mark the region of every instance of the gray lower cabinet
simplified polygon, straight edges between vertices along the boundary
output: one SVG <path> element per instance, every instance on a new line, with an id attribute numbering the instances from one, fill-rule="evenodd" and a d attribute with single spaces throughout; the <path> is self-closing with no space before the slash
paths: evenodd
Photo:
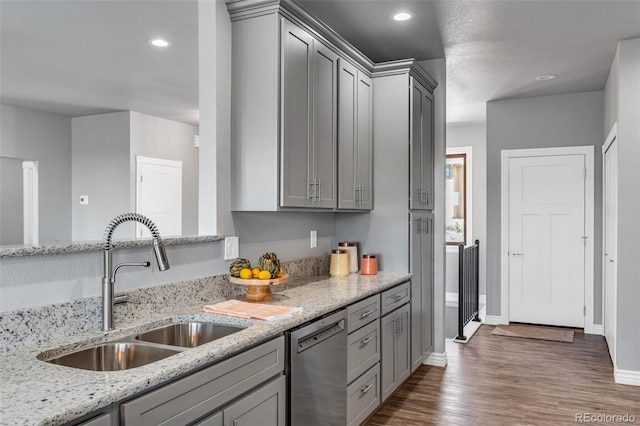
<path id="1" fill-rule="evenodd" d="M 271 379 L 282 374 L 284 370 L 284 337 L 282 336 L 223 361 L 126 402 L 120 404 L 120 413 L 121 423 L 128 426 L 167 425 L 187 425 L 213 414 L 214 420 L 218 411 L 230 408 L 225 406 Z M 246 401 L 239 409 L 230 412 L 229 416 L 242 417 L 243 408 L 247 409 L 252 404 Z M 262 407 L 263 388 L 256 392 L 255 404 Z M 278 392 L 278 405 L 284 402 L 284 392 Z M 248 396 L 238 402 L 251 398 L 253 393 Z M 235 424 L 242 424 L 239 419 Z"/>
<path id="2" fill-rule="evenodd" d="M 347 424 L 356 426 L 362 423 L 379 405 L 381 400 L 380 387 L 380 370 L 381 348 L 380 323 L 379 319 L 381 310 L 381 294 L 376 294 L 349 306 L 347 312 L 348 347 L 347 354 Z"/>
<path id="3" fill-rule="evenodd" d="M 433 343 L 433 225 L 434 214 L 430 212 L 415 212 L 410 214 L 411 246 L 410 270 L 413 275 L 411 283 L 411 298 L 412 302 L 411 317 L 411 349 L 412 371 L 416 370 L 423 362 L 425 354 L 432 351 Z"/>
<path id="4" fill-rule="evenodd" d="M 220 411 L 202 421 L 195 423 L 196 426 L 285 426 L 286 422 L 286 380 L 283 375 L 276 379 L 256 390 Z"/>
<path id="5" fill-rule="evenodd" d="M 338 183 L 338 209 L 372 210 L 373 183 L 372 166 L 373 135 L 372 130 L 373 123 L 372 116 L 373 112 L 372 107 L 372 81 L 369 77 L 346 60 L 340 58 L 339 62 L 338 87 Z"/>
<path id="6" fill-rule="evenodd" d="M 387 399 L 411 373 L 410 346 L 410 312 L 411 304 L 407 303 L 381 318 L 381 381 L 382 401 Z"/>

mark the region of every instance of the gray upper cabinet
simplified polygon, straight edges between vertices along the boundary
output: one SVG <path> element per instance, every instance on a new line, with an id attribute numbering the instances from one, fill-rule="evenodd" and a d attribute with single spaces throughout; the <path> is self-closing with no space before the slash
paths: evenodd
<path id="1" fill-rule="evenodd" d="M 338 98 L 339 102 L 338 140 L 339 152 L 338 178 L 339 183 L 338 192 L 338 209 L 372 210 L 373 179 L 372 170 L 372 124 L 372 80 L 367 75 L 342 58 L 339 62 Z"/>
<path id="2" fill-rule="evenodd" d="M 434 166 L 434 156 L 433 95 L 412 76 L 410 82 L 411 87 L 410 142 L 410 208 L 418 210 L 432 210 L 434 206 L 434 178 L 433 174 Z"/>
<path id="3" fill-rule="evenodd" d="M 337 70 L 338 56 L 304 30 L 282 17 L 282 71 L 281 75 L 282 99 L 281 105 L 282 135 L 280 162 L 281 178 L 280 207 L 300 207 L 335 208 L 337 193 L 336 179 L 337 149 Z"/>

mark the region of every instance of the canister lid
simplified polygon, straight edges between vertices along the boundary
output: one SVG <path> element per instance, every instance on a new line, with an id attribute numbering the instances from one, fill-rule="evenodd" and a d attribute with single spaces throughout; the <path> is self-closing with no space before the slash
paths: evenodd
<path id="1" fill-rule="evenodd" d="M 358 244 L 355 242 L 340 242 L 339 241 L 338 246 L 343 247 L 354 247 Z"/>
<path id="2" fill-rule="evenodd" d="M 337 254 L 345 254 L 349 252 L 346 250 L 336 249 L 332 249 L 332 253 Z"/>
<path id="3" fill-rule="evenodd" d="M 376 255 L 372 254 L 363 254 L 363 258 L 376 258 Z"/>

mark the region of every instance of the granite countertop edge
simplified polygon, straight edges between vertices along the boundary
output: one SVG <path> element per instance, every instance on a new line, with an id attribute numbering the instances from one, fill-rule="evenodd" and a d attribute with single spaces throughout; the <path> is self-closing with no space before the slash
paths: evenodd
<path id="1" fill-rule="evenodd" d="M 273 322 L 249 320 L 203 313 L 201 304 L 166 313 L 152 315 L 134 323 L 116 324 L 117 330 L 106 333 L 96 331 L 58 340 L 45 345 L 29 346 L 0 355 L 0 379 L 3 385 L 0 391 L 0 425 L 61 425 L 133 396 L 158 385 L 201 368 L 216 361 L 280 335 L 287 330 L 411 279 L 410 273 L 398 273 L 380 272 L 374 276 L 355 274 L 344 277 L 323 278 L 298 286 L 292 285 L 279 293 L 276 289 L 273 304 L 303 307 L 302 311 L 290 317 Z M 200 320 L 249 326 L 244 330 L 198 347 L 189 349 L 159 361 L 138 368 L 113 372 L 95 372 L 54 365 L 39 360 L 35 357 L 42 352 L 52 353 L 57 348 L 69 349 L 121 338 L 163 325 L 183 320 Z"/>

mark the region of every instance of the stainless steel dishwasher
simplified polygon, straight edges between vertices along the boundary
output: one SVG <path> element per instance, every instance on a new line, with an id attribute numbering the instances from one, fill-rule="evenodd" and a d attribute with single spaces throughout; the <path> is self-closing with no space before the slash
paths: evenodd
<path id="1" fill-rule="evenodd" d="M 348 344 L 346 328 L 346 308 L 286 332 L 289 358 L 287 376 L 289 407 L 289 426 L 331 425 L 344 426 L 347 422 L 347 350 Z"/>

